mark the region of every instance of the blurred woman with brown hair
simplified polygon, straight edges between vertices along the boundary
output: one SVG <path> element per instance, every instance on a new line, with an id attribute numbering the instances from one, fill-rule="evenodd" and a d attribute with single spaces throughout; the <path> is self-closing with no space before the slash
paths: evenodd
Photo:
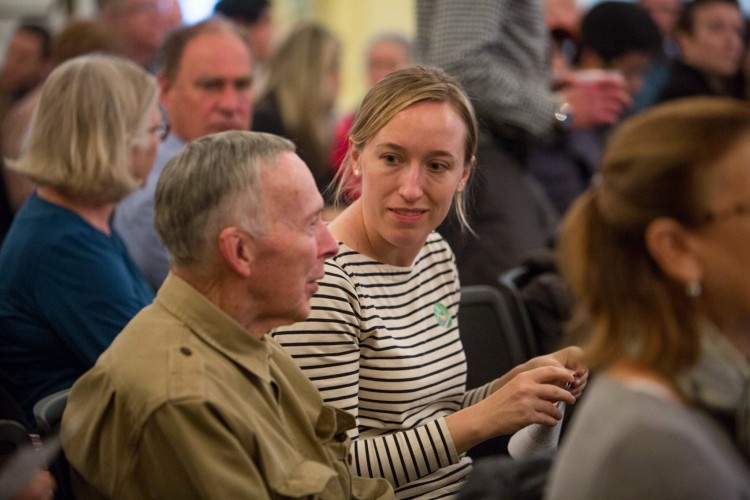
<path id="1" fill-rule="evenodd" d="M 610 140 L 601 164 L 599 180 L 573 206 L 563 225 L 560 246 L 561 269 L 578 303 L 574 322 L 589 367 L 598 373 L 564 441 L 547 490 L 549 498 L 746 498 L 750 491 L 750 393 L 748 389 L 750 346 L 750 105 L 730 98 L 691 98 L 656 107 L 625 122 Z"/>

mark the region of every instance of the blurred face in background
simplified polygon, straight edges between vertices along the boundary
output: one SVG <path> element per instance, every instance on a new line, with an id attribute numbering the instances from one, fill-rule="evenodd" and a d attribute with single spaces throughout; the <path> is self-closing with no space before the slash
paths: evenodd
<path id="1" fill-rule="evenodd" d="M 742 14 L 738 8 L 732 4 L 721 2 L 714 2 L 695 7 L 692 30 L 690 33 L 678 32 L 677 37 L 681 50 L 681 58 L 687 64 L 716 77 L 726 77 L 734 75 L 738 70 L 744 49 L 744 40 L 745 24 Z"/>
<path id="2" fill-rule="evenodd" d="M 397 41 L 393 40 L 384 39 L 374 43 L 369 49 L 367 61 L 367 70 L 369 85 L 371 86 L 380 81 L 383 77 L 392 72 L 409 66 L 410 62 L 410 57 L 407 47 Z"/>
<path id="3" fill-rule="evenodd" d="M 691 233 L 691 246 L 702 271 L 699 280 L 702 284 L 703 292 L 700 299 L 707 315 L 722 331 L 740 330 L 745 338 L 750 318 L 750 133 L 745 133 L 723 156 L 713 162 L 703 181 L 705 213 L 710 215 L 707 222 Z M 747 343 L 747 338 L 734 341 Z"/>
<path id="4" fill-rule="evenodd" d="M 643 87 L 643 75 L 650 66 L 653 60 L 652 56 L 649 52 L 631 51 L 611 60 L 606 69 L 616 70 L 622 75 L 625 80 L 626 89 L 632 97 L 640 93 Z"/>
<path id="5" fill-rule="evenodd" d="M 681 8 L 681 0 L 641 0 L 639 3 L 649 14 L 659 29 L 663 36 L 672 36 Z"/>
<path id="6" fill-rule="evenodd" d="M 169 81 L 165 75 L 160 76 L 161 100 L 167 114 L 171 130 L 181 140 L 187 142 L 209 134 L 230 130 L 250 130 L 252 106 L 252 64 L 249 49 L 241 39 L 229 32 L 209 32 L 200 34 L 191 40 L 186 45 L 173 81 Z"/>
<path id="7" fill-rule="evenodd" d="M 574 39 L 578 38 L 582 14 L 579 6 L 576 0 L 545 0 L 544 12 L 545 16 L 545 22 L 548 30 L 560 30 L 566 32 Z"/>
<path id="8" fill-rule="evenodd" d="M 47 62 L 43 52 L 44 43 L 40 36 L 30 31 L 19 29 L 14 32 L 9 42 L 0 71 L 0 87 L 13 92 L 23 92 L 30 89 L 42 81 L 47 71 Z"/>
<path id="9" fill-rule="evenodd" d="M 107 28 L 112 30 L 112 34 L 117 37 L 120 49 L 127 57 L 144 66 L 152 64 L 168 30 L 181 22 L 181 14 L 179 20 L 175 19 L 180 7 L 176 0 L 113 0 L 101 14 L 102 20 Z"/>
<path id="10" fill-rule="evenodd" d="M 131 163 L 130 168 L 134 177 L 144 185 L 152 168 L 155 160 L 158 145 L 162 138 L 163 128 L 161 113 L 155 103 L 149 111 L 145 129 L 141 130 L 131 142 Z"/>

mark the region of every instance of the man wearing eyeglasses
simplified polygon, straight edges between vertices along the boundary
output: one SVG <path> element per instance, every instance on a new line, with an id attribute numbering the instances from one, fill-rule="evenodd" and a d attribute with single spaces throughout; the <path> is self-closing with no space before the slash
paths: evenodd
<path id="1" fill-rule="evenodd" d="M 170 130 L 159 148 L 153 169 L 144 188 L 132 194 L 118 205 L 114 219 L 114 226 L 124 241 L 130 255 L 142 271 L 155 291 L 159 288 L 167 275 L 169 266 L 167 253 L 153 225 L 154 195 L 157 181 L 166 163 L 184 148 L 185 144 L 206 135 L 231 130 L 248 130 L 251 124 L 253 67 L 250 47 L 243 33 L 228 20 L 211 19 L 192 26 L 179 28 L 170 33 L 160 51 L 158 80 L 160 85 L 160 98 Z"/>

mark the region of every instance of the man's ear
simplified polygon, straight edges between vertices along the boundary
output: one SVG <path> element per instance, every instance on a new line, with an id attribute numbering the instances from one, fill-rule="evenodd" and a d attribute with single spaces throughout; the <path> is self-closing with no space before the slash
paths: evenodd
<path id="1" fill-rule="evenodd" d="M 649 253 L 664 273 L 671 278 L 680 283 L 685 284 L 696 281 L 701 281 L 703 274 L 702 265 L 696 257 L 689 232 L 678 222 L 670 218 L 661 217 L 652 221 L 647 227 L 644 235 L 645 245 Z"/>
<path id="2" fill-rule="evenodd" d="M 685 47 L 690 43 L 692 35 L 682 30 L 675 30 L 673 37 L 677 43 L 678 46 L 681 51 L 685 51 Z"/>
<path id="3" fill-rule="evenodd" d="M 218 241 L 219 253 L 227 265 L 229 267 L 237 273 L 248 278 L 252 273 L 252 267 L 254 260 L 254 242 L 251 235 L 244 231 L 234 226 L 224 228 L 219 234 Z"/>
<path id="4" fill-rule="evenodd" d="M 159 102 L 162 108 L 169 111 L 169 100 L 171 88 L 171 83 L 164 72 L 157 74 L 157 82 L 159 89 Z"/>

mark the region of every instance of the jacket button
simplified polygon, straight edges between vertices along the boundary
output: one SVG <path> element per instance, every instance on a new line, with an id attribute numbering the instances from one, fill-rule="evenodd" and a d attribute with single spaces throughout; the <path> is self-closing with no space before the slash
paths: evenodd
<path id="1" fill-rule="evenodd" d="M 183 355 L 188 356 L 192 355 L 192 351 L 188 347 L 184 347 L 184 346 L 180 348 L 180 351 Z"/>

